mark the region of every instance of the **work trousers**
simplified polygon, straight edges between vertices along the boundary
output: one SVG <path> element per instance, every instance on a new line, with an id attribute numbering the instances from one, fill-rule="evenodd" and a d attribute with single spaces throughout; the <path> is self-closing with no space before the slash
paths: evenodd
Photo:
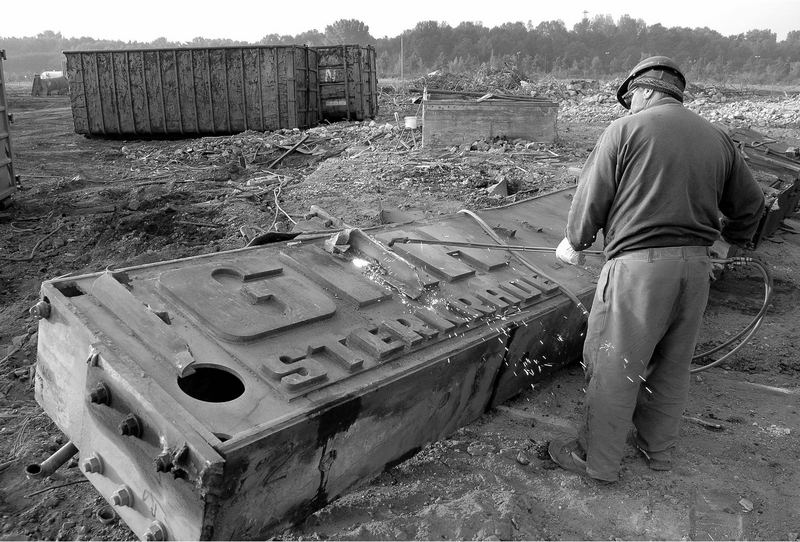
<path id="1" fill-rule="evenodd" d="M 688 398 L 691 360 L 708 297 L 711 263 L 707 246 L 653 248 L 627 252 L 607 261 L 601 272 L 589 318 L 583 354 L 587 380 L 584 420 L 579 432 L 579 442 L 587 454 L 587 473 L 595 479 L 617 481 L 627 438 L 633 421 L 639 446 L 654 457 L 665 456 L 677 442 L 682 415 Z"/>

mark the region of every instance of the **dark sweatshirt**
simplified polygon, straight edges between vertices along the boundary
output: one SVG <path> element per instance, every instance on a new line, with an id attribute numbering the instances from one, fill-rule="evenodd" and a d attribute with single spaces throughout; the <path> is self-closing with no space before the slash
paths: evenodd
<path id="1" fill-rule="evenodd" d="M 751 241 L 763 212 L 765 197 L 730 137 L 722 130 L 684 107 L 672 97 L 663 97 L 642 111 L 616 120 L 603 133 L 584 166 L 568 217 L 566 236 L 576 250 L 586 249 L 593 243 L 599 230 L 604 229 L 605 254 L 610 258 L 621 252 L 653 247 L 676 246 L 710 246 L 721 236 L 730 243 L 744 245 Z M 720 212 L 727 219 L 720 223 Z"/>

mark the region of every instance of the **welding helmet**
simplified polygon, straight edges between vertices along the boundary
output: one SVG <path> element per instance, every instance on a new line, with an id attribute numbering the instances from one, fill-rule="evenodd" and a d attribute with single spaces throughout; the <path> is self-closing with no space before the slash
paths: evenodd
<path id="1" fill-rule="evenodd" d="M 682 102 L 686 81 L 685 76 L 677 64 L 671 58 L 664 56 L 652 56 L 641 61 L 636 65 L 625 80 L 620 86 L 617 92 L 617 100 L 627 109 L 631 108 L 629 99 L 624 98 L 631 88 L 631 84 L 638 80 L 637 86 L 644 86 L 665 92 Z"/>

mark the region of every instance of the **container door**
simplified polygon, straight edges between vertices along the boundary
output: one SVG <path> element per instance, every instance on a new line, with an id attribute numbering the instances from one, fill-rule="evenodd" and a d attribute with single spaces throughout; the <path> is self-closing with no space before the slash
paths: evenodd
<path id="1" fill-rule="evenodd" d="M 12 152 L 10 138 L 10 127 L 9 114 L 5 89 L 5 84 L 3 68 L 3 60 L 5 60 L 5 51 L 0 49 L 0 207 L 2 207 L 6 199 L 11 196 L 15 186 L 15 178 L 12 161 Z"/>

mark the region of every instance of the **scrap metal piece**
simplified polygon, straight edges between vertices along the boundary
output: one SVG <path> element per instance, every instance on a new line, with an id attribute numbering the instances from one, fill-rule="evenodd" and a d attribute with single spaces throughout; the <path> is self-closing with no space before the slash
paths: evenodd
<path id="1" fill-rule="evenodd" d="M 519 261 L 485 249 L 418 246 L 413 256 L 424 270 L 383 243 L 396 237 L 427 238 L 446 235 L 453 242 L 489 243 L 493 240 L 471 216 L 456 214 L 413 223 L 348 232 L 347 249 L 335 255 L 323 250 L 324 238 L 270 244 L 108 272 L 56 279 L 43 283 L 41 296 L 51 303 L 51 317 L 39 321 L 36 398 L 60 429 L 82 449 L 103 460 L 98 466 L 88 457 L 82 464 L 87 477 L 139 537 L 187 539 L 261 539 L 274 535 L 369 478 L 478 417 L 564 363 L 580 358 L 585 317 L 553 281 L 534 276 L 526 264 L 542 267 L 552 260 L 552 254 L 524 253 Z M 516 232 L 520 245 L 553 246 L 561 239 L 570 202 L 569 190 L 480 213 L 492 223 Z M 589 304 L 595 288 L 590 272 L 566 267 L 552 271 L 552 278 Z M 541 229 L 522 227 L 534 215 Z"/>
<path id="2" fill-rule="evenodd" d="M 45 478 L 49 476 L 70 459 L 78 452 L 78 447 L 71 441 L 65 444 L 53 454 L 41 463 L 28 465 L 24 470 L 28 478 Z"/>
<path id="3" fill-rule="evenodd" d="M 794 216 L 800 209 L 800 156 L 796 153 L 797 149 L 777 140 L 767 138 L 762 134 L 754 130 L 740 127 L 732 128 L 722 125 L 734 141 L 739 145 L 756 180 L 761 187 L 765 197 L 765 210 L 752 241 L 753 248 L 758 246 L 762 240 L 774 234 L 779 230 L 784 219 Z"/>

